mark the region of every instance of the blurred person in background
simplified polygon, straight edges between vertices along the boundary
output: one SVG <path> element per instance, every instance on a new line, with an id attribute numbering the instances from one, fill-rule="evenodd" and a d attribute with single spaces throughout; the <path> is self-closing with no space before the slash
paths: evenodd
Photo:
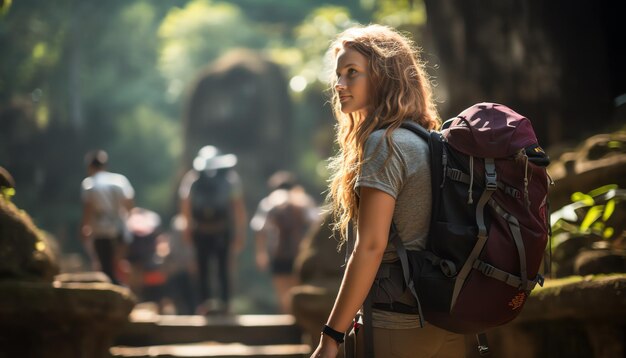
<path id="1" fill-rule="evenodd" d="M 131 211 L 126 223 L 128 229 L 132 236 L 132 239 L 128 247 L 126 258 L 130 267 L 130 271 L 128 281 L 128 286 L 138 298 L 140 302 L 150 301 L 159 304 L 164 295 L 166 280 L 166 275 L 162 267 L 166 256 L 168 254 L 167 250 L 158 250 L 158 248 L 163 247 L 160 243 L 164 242 L 164 237 L 161 227 L 161 218 L 157 213 L 151 210 L 138 207 L 134 207 Z"/>
<path id="2" fill-rule="evenodd" d="M 247 220 L 241 180 L 234 168 L 238 158 L 232 154 L 224 154 L 214 146 L 202 147 L 193 162 L 193 169 L 186 173 L 180 185 L 181 212 L 187 223 L 182 235 L 185 241 L 193 245 L 196 253 L 200 305 L 197 313 L 206 314 L 215 311 L 219 313 L 228 313 L 230 309 L 230 269 L 232 256 L 240 253 L 245 242 L 246 226 Z M 213 300 L 211 273 L 211 263 L 215 263 L 220 289 L 220 305 L 216 308 L 217 302 Z"/>
<path id="3" fill-rule="evenodd" d="M 294 270 L 294 260 L 298 253 L 300 243 L 314 222 L 318 222 L 318 211 L 314 201 L 296 181 L 295 177 L 292 173 L 285 171 L 278 171 L 268 179 L 268 186 L 271 191 L 269 195 L 261 200 L 251 221 L 250 225 L 255 234 L 256 250 L 256 263 L 259 270 L 266 271 L 269 267 L 271 271 L 273 284 L 279 301 L 280 310 L 284 313 L 291 313 L 291 298 L 289 290 L 299 283 Z"/>
<path id="4" fill-rule="evenodd" d="M 131 238 L 126 226 L 126 220 L 133 205 L 134 193 L 133 187 L 125 176 L 107 171 L 108 155 L 104 150 L 95 150 L 86 154 L 85 161 L 87 168 L 88 177 L 83 180 L 81 186 L 81 195 L 83 207 L 80 235 L 88 253 L 91 257 L 95 267 L 107 275 L 114 284 L 121 284 L 118 275 L 118 265 L 123 254 L 124 248 Z"/>

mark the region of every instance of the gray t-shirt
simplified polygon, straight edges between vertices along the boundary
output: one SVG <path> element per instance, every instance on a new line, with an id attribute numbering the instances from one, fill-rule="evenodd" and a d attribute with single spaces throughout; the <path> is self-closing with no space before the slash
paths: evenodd
<path id="1" fill-rule="evenodd" d="M 359 177 L 355 186 L 357 191 L 362 187 L 368 187 L 380 190 L 390 195 L 396 199 L 393 220 L 406 249 L 413 250 L 423 250 L 428 232 L 431 214 L 431 179 L 428 144 L 409 130 L 400 128 L 394 131 L 391 136 L 392 143 L 394 150 L 390 150 L 386 140 L 384 130 L 378 130 L 372 133 L 366 142 L 364 160 Z M 409 328 L 420 327 L 415 315 L 410 315 L 374 310 L 373 318 L 374 326 L 384 328 Z M 388 262 L 397 260 L 396 250 L 393 244 L 388 243 L 382 262 Z M 406 292 L 401 301 L 414 302 L 410 293 Z"/>

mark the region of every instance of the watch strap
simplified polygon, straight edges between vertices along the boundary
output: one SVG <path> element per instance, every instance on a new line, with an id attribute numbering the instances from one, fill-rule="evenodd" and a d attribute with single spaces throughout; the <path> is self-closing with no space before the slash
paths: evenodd
<path id="1" fill-rule="evenodd" d="M 322 330 L 322 334 L 326 335 L 333 339 L 334 340 L 339 344 L 343 343 L 344 342 L 345 334 L 341 332 L 335 330 L 331 327 L 325 324 Z"/>

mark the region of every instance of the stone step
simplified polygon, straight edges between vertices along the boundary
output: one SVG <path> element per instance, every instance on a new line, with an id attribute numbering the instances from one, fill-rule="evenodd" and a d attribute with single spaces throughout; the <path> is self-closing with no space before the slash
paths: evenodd
<path id="1" fill-rule="evenodd" d="M 264 346 L 301 344 L 302 340 L 302 334 L 292 315 L 224 315 L 208 316 L 192 315 L 188 316 L 170 315 L 143 314 L 139 312 L 133 312 L 130 317 L 130 321 L 115 340 L 115 345 L 120 346 L 141 347 L 174 344 L 181 344 L 202 342 L 237 343 L 247 346 Z"/>
<path id="2" fill-rule="evenodd" d="M 232 358 L 236 357 L 255 358 L 266 358 L 270 357 L 287 358 L 307 358 L 310 354 L 310 347 L 304 344 L 248 346 L 238 343 L 224 344 L 213 342 L 203 342 L 192 344 L 167 345 L 143 347 L 126 347 L 122 346 L 112 347 L 110 350 L 112 357 L 123 358 L 152 358 L 156 357 L 179 358 Z"/>

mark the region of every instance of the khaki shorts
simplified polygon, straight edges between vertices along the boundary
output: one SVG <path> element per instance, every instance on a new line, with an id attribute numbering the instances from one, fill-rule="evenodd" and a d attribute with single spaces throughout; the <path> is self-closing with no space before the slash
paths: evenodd
<path id="1" fill-rule="evenodd" d="M 355 343 L 353 331 L 346 340 L 346 358 L 421 358 L 461 358 L 465 357 L 465 339 L 464 335 L 453 333 L 431 325 L 426 322 L 424 328 L 402 329 L 394 329 L 374 328 L 373 332 L 374 342 L 374 357 L 366 357 L 364 352 L 363 331 L 361 330 L 357 335 Z M 354 351 L 354 355 L 350 354 Z"/>

